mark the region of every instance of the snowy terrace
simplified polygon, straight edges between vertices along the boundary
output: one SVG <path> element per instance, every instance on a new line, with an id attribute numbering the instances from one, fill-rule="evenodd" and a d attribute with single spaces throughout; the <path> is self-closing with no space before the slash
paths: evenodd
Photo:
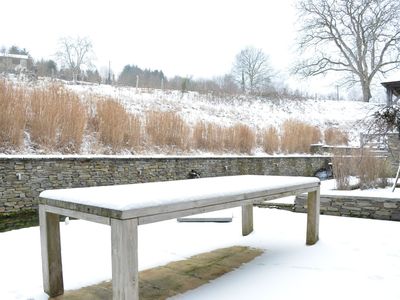
<path id="1" fill-rule="evenodd" d="M 400 223 L 396 222 L 326 216 L 320 216 L 320 241 L 312 247 L 307 247 L 304 242 L 305 221 L 306 215 L 287 211 L 255 208 L 254 223 L 254 232 L 245 238 L 240 235 L 241 224 L 240 209 L 228 210 L 225 214 L 233 215 L 233 223 L 180 223 L 174 220 L 139 226 L 139 269 L 142 270 L 165 264 L 172 261 L 185 259 L 196 254 L 234 245 L 247 246 L 262 249 L 264 253 L 252 261 L 229 273 L 201 287 L 178 296 L 173 299 L 197 300 L 212 299 L 336 299 L 400 299 L 400 292 L 397 287 L 400 279 L 400 242 L 398 238 Z M 76 220 L 61 225 L 65 289 L 74 289 L 111 279 L 110 226 Z M 0 254 L 2 258 L 0 299 L 41 300 L 48 299 L 42 288 L 39 227 L 33 227 L 0 234 L 1 245 Z"/>

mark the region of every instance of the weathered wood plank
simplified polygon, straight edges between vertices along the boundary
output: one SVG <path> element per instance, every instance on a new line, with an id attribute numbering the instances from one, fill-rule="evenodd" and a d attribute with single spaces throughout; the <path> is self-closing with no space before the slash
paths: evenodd
<path id="1" fill-rule="evenodd" d="M 140 217 L 138 218 L 139 222 L 139 225 L 147 224 L 166 220 L 188 216 L 198 214 L 211 212 L 221 210 L 238 207 L 244 204 L 249 204 L 253 203 L 253 199 L 247 199 L 249 200 L 244 200 L 225 203 L 213 205 L 206 206 L 198 208 L 180 210 L 173 212 L 169 212 L 152 215 Z"/>
<path id="2" fill-rule="evenodd" d="M 104 217 L 98 215 L 90 214 L 63 208 L 46 205 L 45 205 L 47 213 L 48 212 L 50 212 L 56 214 L 84 220 L 102 224 L 106 225 L 110 225 L 110 218 Z"/>
<path id="3" fill-rule="evenodd" d="M 64 292 L 62 268 L 60 236 L 59 221 L 59 215 L 47 212 L 43 205 L 39 205 L 39 219 L 40 225 L 41 247 L 43 282 L 44 291 L 51 297 L 55 297 L 63 294 Z"/>
<path id="4" fill-rule="evenodd" d="M 319 187 L 316 191 L 308 193 L 307 204 L 307 229 L 306 244 L 308 245 L 312 245 L 316 243 L 318 241 L 319 237 L 319 226 L 320 204 L 320 191 Z"/>
<path id="5" fill-rule="evenodd" d="M 117 219 L 128 219 L 202 207 L 234 201 L 238 201 L 265 197 L 267 199 L 275 198 L 281 195 L 308 191 L 319 187 L 319 180 L 315 178 L 280 176 L 242 175 L 211 178 L 200 178 L 195 181 L 191 180 L 124 185 L 69 189 L 53 190 L 41 192 L 41 203 L 70 210 Z M 229 190 L 227 183 L 232 186 Z M 114 199 L 117 194 L 119 199 Z"/>
<path id="6" fill-rule="evenodd" d="M 288 191 L 272 194 L 274 195 L 269 195 L 262 197 L 260 197 L 258 202 L 253 202 L 255 203 L 273 200 L 284 197 L 291 196 L 301 195 L 301 194 L 310 192 L 311 191 L 315 191 L 318 187 L 316 184 L 315 186 L 306 188 L 299 188 L 295 190 Z"/>
<path id="7" fill-rule="evenodd" d="M 232 200 L 228 202 L 224 203 L 219 203 L 215 204 L 209 203 L 206 206 L 205 204 L 201 207 L 190 208 L 186 208 L 186 206 L 183 206 L 179 209 L 175 211 L 170 212 L 168 209 L 164 212 L 162 208 L 158 208 L 157 213 L 153 212 L 153 214 L 145 215 L 138 217 L 139 225 L 147 224 L 161 221 L 193 215 L 198 214 L 210 212 L 237 207 L 248 204 L 260 203 L 266 201 L 265 197 L 257 197 L 255 198 L 239 200 Z M 270 199 L 274 199 L 295 194 L 292 192 L 283 192 L 275 195 Z M 317 186 L 313 188 L 309 188 L 305 191 L 314 191 L 319 188 Z M 300 190 L 304 193 L 304 188 Z"/>
<path id="8" fill-rule="evenodd" d="M 215 205 L 224 205 L 228 203 L 232 203 L 242 201 L 266 199 L 270 200 L 289 195 L 293 195 L 298 193 L 311 191 L 317 189 L 319 186 L 319 182 L 317 183 L 292 186 L 287 186 L 283 188 L 277 188 L 273 190 L 266 189 L 262 191 L 249 193 L 239 193 L 235 195 L 214 197 L 203 199 L 187 201 L 179 203 L 174 203 L 154 206 L 123 211 L 121 213 L 121 219 L 127 219 L 173 212 L 208 207 Z"/>
<path id="9" fill-rule="evenodd" d="M 251 204 L 247 204 L 242 206 L 242 234 L 243 236 L 247 236 L 249 234 L 253 231 L 253 205 Z"/>
<path id="10" fill-rule="evenodd" d="M 112 260 L 112 276 L 113 296 L 113 300 L 139 300 L 138 270 L 138 233 L 137 229 L 138 223 L 137 219 L 123 220 L 111 219 Z"/>

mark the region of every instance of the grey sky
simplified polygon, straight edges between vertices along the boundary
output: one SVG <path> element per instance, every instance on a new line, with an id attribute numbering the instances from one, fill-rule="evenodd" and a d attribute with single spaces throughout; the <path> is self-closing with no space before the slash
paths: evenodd
<path id="1" fill-rule="evenodd" d="M 119 73 L 125 64 L 135 64 L 143 68 L 162 69 L 167 76 L 171 77 L 175 75 L 201 77 L 211 77 L 229 73 L 235 56 L 243 47 L 250 46 L 263 49 L 269 56 L 273 67 L 280 71 L 291 87 L 312 91 L 325 91 L 333 86 L 330 80 L 317 80 L 301 81 L 288 76 L 288 70 L 296 58 L 295 49 L 295 32 L 296 12 L 294 6 L 295 0 L 162 0 L 115 0 L 111 1 L 97 0 L 20 0 L 18 1 L 3 1 L 1 9 L 3 13 L 0 19 L 0 46 L 16 45 L 27 48 L 35 59 L 46 58 L 55 59 L 58 38 L 65 36 L 88 36 L 92 40 L 96 56 L 95 65 L 100 69 L 110 61 L 115 72 Z"/>

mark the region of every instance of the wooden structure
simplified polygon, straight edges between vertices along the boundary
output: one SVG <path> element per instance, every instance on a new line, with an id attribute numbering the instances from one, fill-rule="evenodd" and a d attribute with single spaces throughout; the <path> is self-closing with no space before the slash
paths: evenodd
<path id="1" fill-rule="evenodd" d="M 39 208 L 43 275 L 44 291 L 52 297 L 64 294 L 63 283 L 59 223 L 59 215 L 63 215 L 109 225 L 111 226 L 112 256 L 112 277 L 113 299 L 135 300 L 139 299 L 138 274 L 138 225 L 161 221 L 196 214 L 242 206 L 242 235 L 249 235 L 253 230 L 253 203 L 308 192 L 308 204 L 306 245 L 314 245 L 318 239 L 320 181 L 316 178 L 306 177 L 268 176 L 245 175 L 240 176 L 205 178 L 198 179 L 124 185 L 53 190 L 41 192 Z"/>
<path id="2" fill-rule="evenodd" d="M 392 105 L 394 101 L 398 100 L 400 97 L 400 81 L 391 81 L 389 82 L 384 82 L 380 83 L 386 88 L 387 101 L 387 105 Z M 392 99 L 395 97 L 395 100 Z"/>

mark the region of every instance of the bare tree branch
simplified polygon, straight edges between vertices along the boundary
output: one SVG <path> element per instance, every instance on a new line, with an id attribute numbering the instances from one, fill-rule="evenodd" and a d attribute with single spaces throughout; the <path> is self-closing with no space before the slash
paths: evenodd
<path id="1" fill-rule="evenodd" d="M 370 85 L 377 73 L 383 73 L 400 66 L 400 1 L 396 0 L 300 0 L 299 6 L 300 18 L 302 24 L 299 39 L 299 49 L 303 55 L 313 56 L 302 60 L 295 66 L 294 71 L 305 76 L 314 76 L 332 71 L 349 72 L 355 76 L 360 84 L 362 89 L 364 102 L 371 98 Z M 318 49 L 319 56 L 311 49 Z"/>
<path id="2" fill-rule="evenodd" d="M 260 90 L 266 86 L 270 81 L 273 71 L 269 63 L 268 57 L 261 49 L 257 49 L 253 47 L 247 47 L 240 52 L 236 57 L 234 64 L 232 73 L 237 82 L 241 85 L 242 91 L 246 92 L 253 93 Z"/>
<path id="3" fill-rule="evenodd" d="M 60 63 L 71 70 L 73 77 L 74 82 L 80 73 L 82 65 L 86 65 L 89 67 L 91 64 L 91 60 L 93 56 L 93 49 L 91 41 L 86 37 L 78 37 L 74 38 L 68 37 L 64 37 L 59 40 L 59 48 L 56 54 Z"/>

